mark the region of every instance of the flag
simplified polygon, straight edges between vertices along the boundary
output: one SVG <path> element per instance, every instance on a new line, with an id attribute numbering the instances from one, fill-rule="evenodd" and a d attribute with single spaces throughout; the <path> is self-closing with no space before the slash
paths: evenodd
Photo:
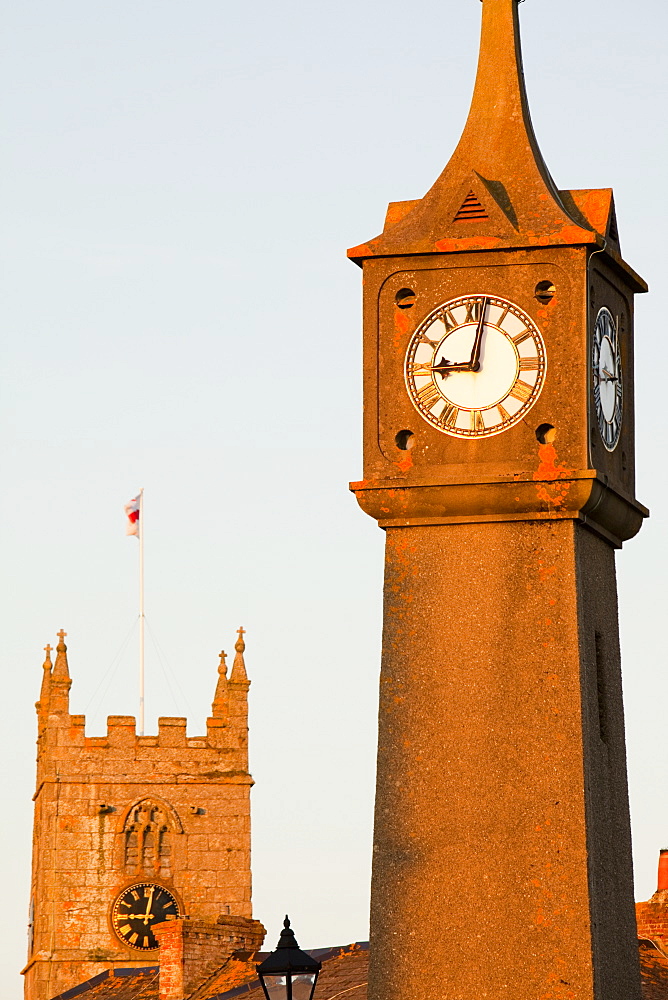
<path id="1" fill-rule="evenodd" d="M 133 535 L 139 537 L 140 525 L 139 526 L 140 512 L 140 507 L 141 493 L 127 503 L 124 508 L 127 518 L 126 531 L 126 535 L 130 536 Z"/>

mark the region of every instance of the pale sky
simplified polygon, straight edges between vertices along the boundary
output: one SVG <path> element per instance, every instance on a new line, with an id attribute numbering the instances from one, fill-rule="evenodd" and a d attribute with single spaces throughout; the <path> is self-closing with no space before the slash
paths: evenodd
<path id="1" fill-rule="evenodd" d="M 155 732 L 157 715 L 188 715 L 190 734 L 201 732 L 213 697 L 219 649 L 232 650 L 237 626 L 245 626 L 251 690 L 255 915 L 265 923 L 271 948 L 287 911 L 303 947 L 323 947 L 367 938 L 384 536 L 346 489 L 361 473 L 361 271 L 345 259 L 345 249 L 379 233 L 388 201 L 421 197 L 439 173 L 460 137 L 475 74 L 480 11 L 478 0 L 240 3 L 209 0 L 98 3 L 92 0 L 2 2 L 3 255 L 2 444 L 3 660 L 3 893 L 0 978 L 3 1000 L 22 997 L 30 869 L 35 722 L 44 646 L 62 626 L 68 632 L 73 712 L 86 712 L 88 734 L 104 733 L 106 715 L 137 713 L 137 542 L 124 536 L 123 505 L 143 486 L 146 491 L 147 732 Z M 527 82 L 536 132 L 547 162 L 560 188 L 614 187 L 624 257 L 651 283 L 636 305 L 638 496 L 653 516 L 618 557 L 629 765 L 637 898 L 653 893 L 658 849 L 668 844 L 668 758 L 666 652 L 668 477 L 665 436 L 668 345 L 662 317 L 666 294 L 666 4 L 656 0 L 631 5 L 625 0 L 528 0 L 521 8 Z"/>

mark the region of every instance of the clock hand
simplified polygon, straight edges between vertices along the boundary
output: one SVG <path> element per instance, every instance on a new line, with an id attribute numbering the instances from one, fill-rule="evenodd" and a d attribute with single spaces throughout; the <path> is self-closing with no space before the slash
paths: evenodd
<path id="1" fill-rule="evenodd" d="M 150 912 L 153 900 L 154 887 L 153 886 L 150 890 L 147 903 L 146 914 L 142 915 L 145 923 L 146 925 L 151 916 Z"/>
<path id="2" fill-rule="evenodd" d="M 486 310 L 488 301 L 487 297 L 483 297 L 481 302 L 480 313 L 473 348 L 469 365 L 469 370 L 475 372 L 479 370 L 480 366 L 480 358 L 482 339 L 484 328 Z"/>
<path id="3" fill-rule="evenodd" d="M 450 372 L 457 371 L 471 371 L 470 362 L 452 363 L 443 357 L 436 365 L 431 366 L 431 370 L 436 372 L 445 378 Z"/>
<path id="4" fill-rule="evenodd" d="M 478 371 L 480 367 L 480 357 L 486 310 L 488 300 L 486 296 L 482 298 L 480 308 L 480 313 L 470 360 L 468 362 L 452 363 L 444 358 L 435 365 L 432 366 L 432 371 L 438 372 L 442 377 L 446 377 L 449 373 L 457 371 Z"/>
<path id="5" fill-rule="evenodd" d="M 603 371 L 603 375 L 608 376 L 601 381 L 618 381 L 618 377 L 604 368 Z"/>

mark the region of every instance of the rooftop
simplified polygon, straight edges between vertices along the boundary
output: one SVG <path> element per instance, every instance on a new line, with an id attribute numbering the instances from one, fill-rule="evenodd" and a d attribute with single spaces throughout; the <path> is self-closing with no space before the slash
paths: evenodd
<path id="1" fill-rule="evenodd" d="M 358 942 L 347 946 L 308 951 L 311 955 L 322 962 L 322 969 L 313 1000 L 367 1000 L 367 989 L 369 949 L 368 942 Z M 119 969 L 107 971 L 52 999 L 59 1000 L 159 1000 L 159 970 L 157 966 L 137 969 Z M 246 960 L 233 956 L 184 1000 L 263 1000 L 263 994 L 255 970 L 256 965 L 267 953 L 257 953 Z M 643 1000 L 668 1000 L 668 958 L 650 942 L 641 940 L 639 945 L 642 991 Z"/>

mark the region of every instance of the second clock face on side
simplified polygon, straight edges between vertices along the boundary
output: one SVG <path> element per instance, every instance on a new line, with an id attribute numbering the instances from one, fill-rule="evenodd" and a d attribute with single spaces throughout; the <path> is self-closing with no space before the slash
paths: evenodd
<path id="1" fill-rule="evenodd" d="M 618 443 L 621 431 L 623 395 L 622 370 L 617 326 L 611 312 L 604 306 L 599 310 L 594 329 L 592 344 L 592 372 L 595 409 L 598 426 L 605 448 L 609 451 L 613 451 Z"/>
<path id="2" fill-rule="evenodd" d="M 179 907 L 177 901 L 170 891 L 160 884 L 149 882 L 138 882 L 126 888 L 117 898 L 112 907 L 111 922 L 115 932 L 123 943 L 142 951 L 156 950 L 160 944 L 151 930 L 154 925 L 166 920 L 174 919 L 179 916 Z"/>
<path id="3" fill-rule="evenodd" d="M 503 432 L 522 420 L 539 396 L 545 380 L 547 362 L 544 342 L 539 330 L 527 314 L 513 303 L 499 297 L 477 294 L 451 300 L 437 307 L 424 319 L 411 338 L 405 359 L 405 381 L 412 403 L 423 418 L 445 435 L 472 438 L 492 436 Z"/>

